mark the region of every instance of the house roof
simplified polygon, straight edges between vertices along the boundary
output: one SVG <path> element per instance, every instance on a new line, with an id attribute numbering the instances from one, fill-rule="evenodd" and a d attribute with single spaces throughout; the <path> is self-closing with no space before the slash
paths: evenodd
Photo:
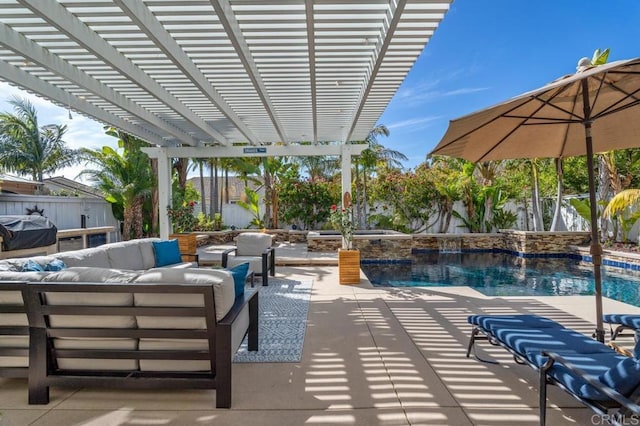
<path id="1" fill-rule="evenodd" d="M 0 78 L 47 98 L 60 105 L 126 131 L 159 146 L 248 143 L 253 145 L 327 141 L 356 141 L 365 139 L 448 10 L 451 0 L 45 0 L 29 1 L 0 0 Z"/>
<path id="2" fill-rule="evenodd" d="M 48 178 L 43 180 L 45 186 L 49 188 L 54 187 L 59 189 L 63 189 L 73 193 L 87 197 L 98 198 L 102 199 L 104 196 L 101 191 L 95 188 L 75 181 L 61 176 L 56 177 Z"/>

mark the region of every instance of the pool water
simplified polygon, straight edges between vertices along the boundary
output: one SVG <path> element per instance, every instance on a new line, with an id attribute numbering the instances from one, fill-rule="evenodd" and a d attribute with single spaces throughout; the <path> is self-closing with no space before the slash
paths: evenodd
<path id="1" fill-rule="evenodd" d="M 591 264 L 582 264 L 577 260 L 566 258 L 532 258 L 524 259 L 504 253 L 477 252 L 467 253 L 435 253 L 414 254 L 411 263 L 367 263 L 360 265 L 373 286 L 411 287 L 433 287 L 466 286 L 473 288 L 488 296 L 541 296 L 590 295 L 594 294 L 594 282 Z M 614 271 L 603 267 L 603 295 L 635 306 L 640 306 L 640 277 L 624 270 Z"/>

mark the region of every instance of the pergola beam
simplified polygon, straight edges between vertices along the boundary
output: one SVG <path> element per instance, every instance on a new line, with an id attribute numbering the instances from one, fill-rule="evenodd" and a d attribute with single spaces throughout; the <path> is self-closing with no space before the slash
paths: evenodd
<path id="1" fill-rule="evenodd" d="M 52 0 L 18 0 L 19 2 L 80 45 L 120 72 L 136 84 L 142 87 L 150 94 L 178 113 L 186 120 L 215 140 L 217 132 L 213 132 L 211 127 L 159 84 L 134 64 L 106 41 L 99 36 L 84 23 L 56 1 Z M 192 144 L 190 139 L 181 143 Z M 217 141 L 222 143 L 229 142 L 225 139 Z"/>
<path id="2" fill-rule="evenodd" d="M 158 158 L 159 155 L 166 155 L 172 158 L 214 158 L 247 157 L 298 156 L 339 156 L 343 154 L 345 149 L 348 149 L 351 155 L 360 155 L 364 150 L 368 148 L 368 144 L 351 144 L 345 145 L 342 144 L 338 145 L 297 145 L 258 147 L 248 146 L 223 146 L 183 147 L 151 148 L 143 148 L 142 150 L 152 158 Z"/>
<path id="3" fill-rule="evenodd" d="M 227 37 L 234 48 L 250 79 L 282 142 L 289 142 L 283 126 L 278 117 L 274 106 L 255 62 L 228 0 L 211 0 L 211 3 L 217 15 L 218 19 L 227 33 Z"/>
<path id="4" fill-rule="evenodd" d="M 167 141 L 163 139 L 160 135 L 122 119 L 82 99 L 71 95 L 67 92 L 48 83 L 3 61 L 0 61 L 0 74 L 4 80 L 11 82 L 32 92 L 37 93 L 45 97 L 75 110 L 80 111 L 89 115 L 104 123 L 108 123 L 126 132 L 136 136 L 150 143 L 158 145 L 166 145 Z"/>
<path id="5" fill-rule="evenodd" d="M 384 39 L 376 53 L 374 65 L 368 77 L 365 88 L 361 93 L 354 112 L 349 130 L 344 139 L 346 141 L 350 141 L 354 132 L 361 114 L 366 104 L 369 95 L 375 82 L 376 77 L 384 60 L 387 51 L 393 39 L 394 34 L 400 21 L 407 2 L 406 0 L 399 0 L 396 2 L 390 2 L 390 9 L 387 14 L 388 27 L 384 34 Z"/>
<path id="6" fill-rule="evenodd" d="M 252 132 L 216 90 L 175 40 L 158 20 L 140 0 L 113 0 L 117 5 L 124 11 L 155 44 L 202 92 L 217 108 L 221 113 L 227 117 L 246 138 L 250 143 L 255 144 L 260 142 L 259 138 Z M 226 145 L 227 141 L 226 137 L 212 128 L 210 132 L 215 136 L 216 140 Z"/>
<path id="7" fill-rule="evenodd" d="M 313 137 L 312 143 L 317 143 L 318 135 L 317 101 L 316 61 L 315 50 L 315 27 L 314 12 L 313 8 L 314 2 L 313 0 L 305 0 L 305 7 L 307 27 L 307 39 L 309 62 L 310 86 L 311 94 L 311 98 Z"/>

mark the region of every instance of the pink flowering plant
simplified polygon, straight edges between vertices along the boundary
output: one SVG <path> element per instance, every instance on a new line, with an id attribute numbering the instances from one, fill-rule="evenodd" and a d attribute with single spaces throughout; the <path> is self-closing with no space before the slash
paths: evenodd
<path id="1" fill-rule="evenodd" d="M 181 205 L 175 208 L 167 208 L 168 215 L 173 225 L 173 231 L 177 233 L 186 233 L 194 231 L 198 221 L 194 214 L 195 201 L 183 201 Z"/>
<path id="2" fill-rule="evenodd" d="M 332 205 L 330 213 L 330 221 L 334 229 L 340 232 L 343 240 L 343 247 L 349 250 L 353 249 L 353 236 L 355 232 L 355 227 L 352 215 L 352 208 L 351 204 L 346 207 L 342 206 Z"/>

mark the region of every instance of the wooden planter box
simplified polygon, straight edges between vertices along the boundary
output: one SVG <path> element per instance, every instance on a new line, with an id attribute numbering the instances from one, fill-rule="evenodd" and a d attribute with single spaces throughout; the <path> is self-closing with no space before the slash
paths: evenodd
<path id="1" fill-rule="evenodd" d="M 341 284 L 360 284 L 360 254 L 359 250 L 348 250 L 338 249 L 339 282 Z"/>
<path id="2" fill-rule="evenodd" d="M 180 233 L 178 234 L 170 234 L 169 239 L 177 239 L 182 257 L 182 262 L 187 262 L 192 261 L 197 249 L 196 234 L 192 233 Z"/>

